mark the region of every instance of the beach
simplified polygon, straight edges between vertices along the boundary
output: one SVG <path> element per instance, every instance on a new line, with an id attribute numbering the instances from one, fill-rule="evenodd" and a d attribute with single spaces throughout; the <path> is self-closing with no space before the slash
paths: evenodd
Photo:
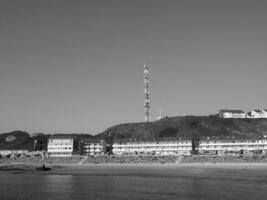
<path id="1" fill-rule="evenodd" d="M 126 164 L 120 164 L 116 163 L 108 164 L 86 164 L 82 165 L 78 164 L 48 164 L 44 166 L 51 168 L 51 171 L 44 171 L 40 172 L 35 169 L 41 165 L 35 164 L 23 164 L 17 163 L 15 164 L 0 164 L 0 174 L 7 173 L 11 173 L 21 171 L 21 173 L 30 173 L 52 175 L 81 175 L 96 176 L 100 175 L 107 176 L 156 176 L 175 177 L 184 176 L 193 177 L 196 173 L 204 177 L 207 176 L 216 174 L 218 178 L 225 178 L 225 173 L 227 173 L 235 178 L 244 179 L 251 177 L 259 178 L 263 177 L 267 177 L 267 163 L 197 163 L 175 164 L 143 164 L 145 163 L 134 164 L 130 163 Z M 208 174 L 203 172 L 208 171 Z"/>

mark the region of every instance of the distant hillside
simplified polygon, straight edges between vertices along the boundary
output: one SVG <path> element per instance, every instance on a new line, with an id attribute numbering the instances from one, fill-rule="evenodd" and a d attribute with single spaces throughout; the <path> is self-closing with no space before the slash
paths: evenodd
<path id="1" fill-rule="evenodd" d="M 18 149 L 33 150 L 33 143 L 34 141 L 27 132 L 21 131 L 12 131 L 14 132 L 0 134 L 0 150 L 14 150 Z"/>
<path id="2" fill-rule="evenodd" d="M 48 139 L 51 135 L 49 134 L 45 134 L 41 133 L 35 134 L 31 137 L 32 136 L 28 133 L 23 131 L 14 131 L 12 132 L 0 134 L 0 150 L 26 150 L 33 151 L 34 147 L 34 141 L 36 141 L 35 146 L 35 150 L 40 150 L 44 149 L 45 150 L 47 149 L 47 145 Z M 54 134 L 63 136 L 66 135 L 75 137 L 79 139 L 93 137 L 92 135 L 88 134 Z"/>
<path id="3" fill-rule="evenodd" d="M 167 117 L 155 122 L 147 123 L 133 123 L 117 125 L 109 128 L 102 133 L 96 136 L 97 137 L 105 138 L 109 140 L 124 139 L 149 139 L 158 138 L 175 137 L 187 139 L 191 139 L 193 138 L 198 139 L 203 137 L 218 138 L 234 138 L 238 139 L 245 138 L 254 138 L 263 137 L 265 134 L 267 137 L 267 119 L 224 119 L 220 118 L 216 115 L 211 116 L 196 116 L 174 117 Z"/>
<path id="4" fill-rule="evenodd" d="M 54 134 L 57 135 L 70 135 L 74 136 L 78 139 L 85 138 L 89 138 L 106 139 L 109 143 L 114 140 L 143 139 L 152 139 L 172 137 L 186 139 L 198 139 L 207 137 L 221 139 L 244 139 L 261 138 L 267 135 L 267 119 L 222 119 L 215 115 L 213 116 L 196 116 L 174 117 L 167 117 L 155 122 L 147 123 L 130 123 L 117 125 L 109 128 L 102 133 L 95 136 L 88 134 Z M 0 134 L 0 150 L 17 149 L 26 149 L 32 151 L 34 147 L 34 141 L 37 140 L 36 146 L 36 150 L 46 149 L 48 138 L 52 135 L 47 135 L 42 133 L 36 134 L 32 137 L 26 132 L 18 131 L 8 133 Z"/>

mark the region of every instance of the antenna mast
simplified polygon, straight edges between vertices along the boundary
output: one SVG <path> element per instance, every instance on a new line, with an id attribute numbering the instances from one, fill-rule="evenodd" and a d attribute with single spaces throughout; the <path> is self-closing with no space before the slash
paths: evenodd
<path id="1" fill-rule="evenodd" d="M 150 83 L 149 78 L 150 72 L 150 68 L 149 66 L 145 64 L 144 67 L 144 92 L 145 96 L 144 103 L 145 119 L 145 122 L 150 122 L 151 118 L 150 113 L 150 98 L 149 87 Z"/>
<path id="2" fill-rule="evenodd" d="M 158 120 L 162 119 L 162 110 L 163 109 L 159 108 L 159 112 L 157 117 L 157 121 Z"/>

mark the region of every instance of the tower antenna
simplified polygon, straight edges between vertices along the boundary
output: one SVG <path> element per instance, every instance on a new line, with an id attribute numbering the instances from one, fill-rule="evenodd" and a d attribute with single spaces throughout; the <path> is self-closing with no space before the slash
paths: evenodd
<path id="1" fill-rule="evenodd" d="M 164 111 L 160 108 L 159 107 L 158 117 L 157 115 L 157 120 L 163 119 L 162 118 L 162 111 Z"/>
<path id="2" fill-rule="evenodd" d="M 145 96 L 144 103 L 145 119 L 145 122 L 149 122 L 151 121 L 150 110 L 151 106 L 150 108 L 150 93 L 149 89 L 150 83 L 149 79 L 150 73 L 150 66 L 146 64 L 144 66 L 144 92 Z"/>

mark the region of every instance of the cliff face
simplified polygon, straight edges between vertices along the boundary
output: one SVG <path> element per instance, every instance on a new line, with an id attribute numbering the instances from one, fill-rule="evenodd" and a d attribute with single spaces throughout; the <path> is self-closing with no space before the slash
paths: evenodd
<path id="1" fill-rule="evenodd" d="M 194 138 L 199 139 L 203 137 L 212 137 L 220 139 L 227 138 L 234 138 L 238 139 L 245 138 L 257 138 L 267 136 L 267 119 L 222 119 L 217 116 L 188 116 L 184 117 L 178 117 L 164 118 L 159 121 L 148 123 L 138 123 L 124 124 L 113 126 L 97 136 L 111 140 L 118 139 L 148 139 L 170 137 L 175 137 L 187 139 L 191 139 Z"/>

